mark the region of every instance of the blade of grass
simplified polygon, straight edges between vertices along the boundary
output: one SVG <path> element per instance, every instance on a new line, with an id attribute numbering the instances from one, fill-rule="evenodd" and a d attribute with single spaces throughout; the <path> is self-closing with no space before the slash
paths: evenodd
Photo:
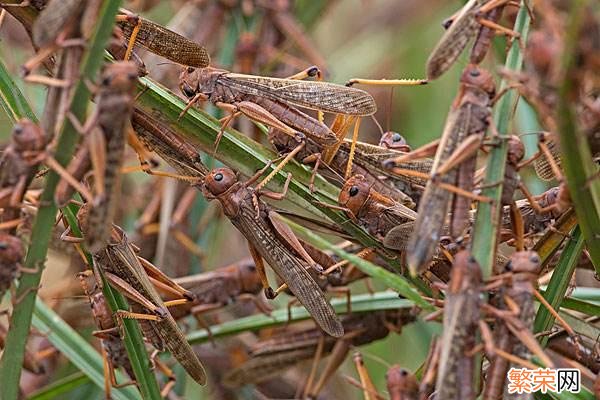
<path id="1" fill-rule="evenodd" d="M 222 337 L 248 331 L 254 331 L 269 327 L 284 325 L 290 322 L 305 320 L 311 317 L 304 307 L 293 307 L 291 310 L 291 318 L 288 319 L 288 309 L 284 308 L 273 311 L 270 315 L 266 315 L 262 314 L 241 318 L 210 327 L 213 338 Z M 404 308 L 409 308 L 415 306 L 412 301 L 405 299 L 400 299 L 396 293 L 392 292 L 380 292 L 372 294 L 354 295 L 351 299 L 352 313 L 371 312 L 381 310 Z M 192 344 L 199 344 L 208 341 L 210 337 L 205 329 L 191 333 L 187 336 L 187 340 Z M 337 314 L 345 313 L 347 310 L 347 304 L 346 299 L 333 299 L 331 302 Z"/>
<path id="2" fill-rule="evenodd" d="M 572 297 L 567 297 L 569 298 L 564 298 L 561 302 L 561 308 L 569 309 L 575 311 L 583 313 L 587 315 L 600 315 L 600 305 L 592 303 Z M 543 295 L 544 293 L 542 290 L 541 292 Z"/>
<path id="3" fill-rule="evenodd" d="M 560 140 L 561 160 L 571 197 L 586 244 L 597 276 L 600 276 L 600 181 L 596 179 L 588 180 L 597 173 L 598 169 L 594 161 L 586 136 L 577 126 L 573 100 L 574 91 L 579 91 L 574 86 L 573 78 L 577 67 L 575 57 L 580 27 L 587 8 L 588 0 L 573 1 L 569 15 L 569 20 L 563 53 L 561 58 L 564 75 L 559 91 L 558 116 L 559 129 L 557 133 Z"/>
<path id="4" fill-rule="evenodd" d="M 559 261 L 546 290 L 543 296 L 557 312 L 561 302 L 565 295 L 574 272 L 584 247 L 583 237 L 578 226 L 574 231 L 562 252 Z M 545 307 L 541 306 L 537 313 L 534 324 L 534 332 L 540 332 L 548 330 L 554 322 L 554 317 Z M 541 345 L 547 344 L 548 336 L 542 336 Z"/>
<path id="5" fill-rule="evenodd" d="M 35 291 L 39 286 L 56 213 L 57 209 L 53 199 L 55 188 L 59 180 L 58 175 L 51 171 L 47 176 L 44 190 L 40 199 L 40 205 L 32 229 L 30 244 L 24 263 L 24 268 L 37 268 L 38 272 L 24 275 L 20 280 L 17 295 L 21 300 L 13 309 L 9 331 L 6 340 L 6 350 L 0 360 L 0 397 L 4 400 L 17 400 L 19 390 L 18 383 L 21 375 L 25 346 L 29 331 L 36 297 Z M 90 93 L 85 83 L 86 79 L 92 81 L 100 67 L 103 59 L 104 48 L 111 34 L 115 16 L 121 1 L 104 1 L 101 8 L 98 21 L 88 45 L 84 51 L 81 73 L 81 78 L 74 90 L 73 96 L 69 109 L 77 119 L 83 120 L 86 110 Z M 65 119 L 56 149 L 56 159 L 62 165 L 66 165 L 70 161 L 79 135 L 68 119 Z"/>
<path id="6" fill-rule="evenodd" d="M 502 185 L 496 184 L 503 181 L 508 147 L 506 141 L 501 141 L 498 146 L 491 150 L 487 164 L 485 180 L 482 184 L 483 189 L 482 195 L 490 198 L 494 201 L 490 203 L 479 203 L 473 231 L 473 240 L 472 245 L 473 255 L 481 266 L 484 279 L 491 275 L 496 251 L 497 242 L 498 224 L 501 208 L 497 206 L 501 201 Z M 494 123 L 498 132 L 502 135 L 509 133 L 509 128 L 518 99 L 517 95 L 511 89 L 499 101 L 494 114 Z M 529 31 L 530 17 L 522 0 L 513 30 L 519 33 L 521 39 L 525 44 Z M 515 40 L 512 44 L 506 60 L 505 67 L 511 71 L 520 71 L 523 61 L 523 56 L 520 50 L 519 43 Z M 500 91 L 509 84 L 504 80 L 500 84 Z"/>
<path id="7" fill-rule="evenodd" d="M 58 396 L 62 395 L 86 383 L 91 382 L 90 378 L 80 371 L 53 382 L 28 396 L 28 400 L 50 400 L 58 398 Z"/>
<path id="8" fill-rule="evenodd" d="M 600 329 L 593 324 L 587 321 L 583 320 L 565 312 L 561 311 L 559 314 L 573 329 L 578 335 L 582 335 L 587 337 L 593 341 L 596 341 L 600 336 Z"/>
<path id="9" fill-rule="evenodd" d="M 51 343 L 96 385 L 103 389 L 104 385 L 103 360 L 101 355 L 84 339 L 42 301 L 38 298 L 33 318 L 33 324 L 37 330 L 44 332 Z M 114 399 L 142 399 L 135 386 L 127 386 L 119 389 L 115 388 L 112 392 Z M 118 382 L 123 382 L 128 379 L 119 371 L 115 371 Z"/>
<path id="10" fill-rule="evenodd" d="M 148 367 L 151 363 L 147 354 L 144 340 L 141 331 L 137 322 L 130 319 L 122 320 L 122 326 L 124 330 L 123 339 L 128 356 L 134 372 L 137 384 L 144 399 L 158 399 L 161 397 L 159 387 L 154 375 Z M 129 310 L 129 306 L 126 299 L 117 291 L 112 289 L 100 270 L 103 287 L 102 290 L 106 300 L 113 313 L 119 310 Z M 74 237 L 82 237 L 77 221 L 76 215 L 78 210 L 77 206 L 72 204 L 62 209 L 72 233 Z M 87 259 L 88 265 L 92 265 L 93 261 L 91 255 L 82 247 L 82 249 Z"/>
<path id="11" fill-rule="evenodd" d="M 23 117 L 29 118 L 32 122 L 37 122 L 37 118 L 33 112 L 9 73 L 0 59 L 0 89 L 1 105 L 2 107 L 13 122 Z"/>

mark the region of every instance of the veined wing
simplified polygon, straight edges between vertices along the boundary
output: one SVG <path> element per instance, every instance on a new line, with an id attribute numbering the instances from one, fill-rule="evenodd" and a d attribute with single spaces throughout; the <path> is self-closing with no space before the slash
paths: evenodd
<path id="1" fill-rule="evenodd" d="M 327 112 L 361 116 L 369 116 L 378 111 L 373 97 L 368 93 L 362 90 L 326 82 L 306 81 L 263 77 L 230 73 L 218 78 L 221 83 L 247 94 L 267 97 L 274 100 L 283 101 L 299 107 Z"/>
<path id="2" fill-rule="evenodd" d="M 428 58 L 426 67 L 428 79 L 434 79 L 440 76 L 452 66 L 469 42 L 476 34 L 479 23 L 475 17 L 475 9 L 487 1 L 477 0 L 470 0 L 461 10 L 452 23 L 452 24 L 444 34 Z"/>

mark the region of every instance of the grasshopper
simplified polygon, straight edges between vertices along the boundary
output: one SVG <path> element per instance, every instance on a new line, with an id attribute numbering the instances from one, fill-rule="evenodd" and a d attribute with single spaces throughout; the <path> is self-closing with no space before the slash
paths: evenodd
<path id="1" fill-rule="evenodd" d="M 396 364 L 389 367 L 385 375 L 386 385 L 390 400 L 417 400 L 419 397 L 419 385 L 418 381 L 414 375 L 405 369 Z M 362 389 L 365 400 L 383 400 L 386 398 L 377 392 L 369 374 L 364 364 L 362 356 L 359 352 L 355 352 L 353 359 L 361 382 L 356 382 L 349 377 L 349 382 Z"/>
<path id="2" fill-rule="evenodd" d="M 0 217 L 0 229 L 14 229 L 19 221 L 22 202 L 27 189 L 37 170 L 37 166 L 43 158 L 42 152 L 46 145 L 46 137 L 40 127 L 27 119 L 21 119 L 14 125 L 11 135 L 11 140 L 0 158 L 0 207 L 3 211 Z"/>
<path id="3" fill-rule="evenodd" d="M 204 165 L 198 152 L 192 145 L 183 139 L 176 133 L 166 126 L 162 124 L 140 109 L 135 109 L 132 120 L 132 125 L 140 141 L 151 150 L 155 152 L 181 175 L 201 179 L 209 172 L 205 165 Z"/>
<path id="4" fill-rule="evenodd" d="M 280 374 L 283 369 L 294 365 L 301 361 L 313 358 L 319 347 L 321 348 L 319 357 L 331 354 L 335 361 L 324 369 L 329 373 L 322 373 L 320 381 L 307 391 L 314 396 L 324 385 L 326 380 L 332 375 L 348 353 L 350 346 L 361 346 L 386 337 L 391 331 L 398 332 L 407 324 L 415 320 L 411 310 L 389 310 L 363 314 L 350 314 L 344 317 L 343 322 L 346 334 L 340 339 L 324 336 L 320 330 L 314 328 L 290 333 L 285 331 L 280 335 L 259 342 L 252 348 L 251 357 L 248 361 L 225 376 L 225 382 L 228 386 L 237 387 L 244 384 L 258 382 L 267 379 L 275 374 Z"/>
<path id="5" fill-rule="evenodd" d="M 417 215 L 415 211 L 394 201 L 390 198 L 381 194 L 374 190 L 364 176 L 356 175 L 348 179 L 342 188 L 338 200 L 339 204 L 350 218 L 365 228 L 373 236 L 381 240 L 387 248 L 404 250 L 406 242 L 398 243 L 396 239 L 400 231 L 404 233 L 403 237 L 412 230 Z"/>
<path id="6" fill-rule="evenodd" d="M 471 54 L 470 63 L 477 64 L 482 60 L 490 46 L 491 37 L 498 31 L 518 39 L 518 33 L 497 24 L 501 16 L 503 8 L 510 1 L 506 0 L 469 0 L 452 20 L 451 24 L 428 58 L 426 67 L 427 77 L 430 80 L 436 79 L 449 69 L 458 58 L 471 39 L 477 38 Z"/>
<path id="7" fill-rule="evenodd" d="M 506 267 L 507 271 L 511 272 L 509 284 L 502 288 L 497 299 L 498 305 L 502 310 L 496 310 L 491 307 L 486 307 L 487 311 L 500 318 L 494 330 L 494 336 L 491 340 L 491 334 L 484 324 L 480 324 L 490 362 L 483 396 L 485 400 L 497 399 L 516 398 L 515 394 L 504 393 L 506 385 L 504 384 L 511 362 L 509 357 L 505 357 L 506 354 L 511 354 L 521 359 L 529 360 L 533 351 L 547 367 L 552 367 L 553 363 L 545 354 L 534 337 L 529 332 L 532 326 L 535 313 L 533 298 L 537 282 L 537 278 L 541 268 L 541 260 L 537 253 L 530 251 L 515 252 Z M 518 398 L 533 398 L 519 394 Z M 531 368 L 535 368 L 532 364 Z"/>
<path id="8" fill-rule="evenodd" d="M 427 181 L 421 178 L 405 177 L 400 177 L 381 167 L 381 161 L 393 157 L 398 157 L 405 154 L 388 149 L 361 142 L 356 142 L 354 155 L 350 173 L 354 175 L 362 175 L 373 185 L 373 189 L 384 195 L 395 199 L 407 207 L 414 208 L 415 204 L 413 199 L 419 197 L 418 191 L 412 189 L 413 183 L 423 187 Z M 290 153 L 299 148 L 295 155 L 296 159 L 305 164 L 314 163 L 313 173 L 309 185 L 309 190 L 314 191 L 314 180 L 319 167 L 323 162 L 323 153 L 325 148 L 309 138 L 299 142 L 294 138 L 276 129 L 270 129 L 268 138 L 279 153 Z M 339 176 L 344 176 L 347 167 L 352 145 L 351 140 L 344 140 L 331 160 L 320 170 L 323 175 L 339 180 Z M 426 160 L 402 164 L 405 169 L 415 168 L 422 173 L 429 173 L 431 164 Z M 380 175 L 384 175 L 388 179 L 380 179 Z"/>
<path id="9" fill-rule="evenodd" d="M 99 286 L 95 283 L 92 274 L 79 273 L 78 276 L 82 288 L 89 301 L 92 311 L 92 315 L 99 330 L 92 333 L 101 340 L 103 349 L 103 355 L 108 368 L 105 371 L 105 390 L 108 398 L 110 398 L 111 385 L 115 387 L 121 387 L 125 385 L 134 384 L 132 381 L 119 384 L 116 381 L 114 370 L 119 367 L 123 367 L 129 377 L 133 379 L 135 376 L 128 356 L 118 328 L 113 317 L 113 315 Z"/>
<path id="10" fill-rule="evenodd" d="M 481 306 L 480 293 L 482 284 L 480 268 L 475 259 L 466 250 L 462 250 L 455 255 L 444 306 L 443 332 L 440 351 L 436 385 L 436 397 L 440 399 L 474 399 L 476 395 L 472 381 L 475 365 L 474 355 L 469 356 L 465 354 L 475 347 L 476 336 L 472 333 L 477 330 L 480 317 L 480 310 Z"/>
<path id="11" fill-rule="evenodd" d="M 139 44 L 146 49 L 169 60 L 183 65 L 200 68 L 207 67 L 210 63 L 210 56 L 204 47 L 182 36 L 151 21 L 138 16 L 122 9 L 120 14 L 117 17 L 117 23 L 123 34 L 129 41 L 128 48 L 124 59 L 129 59 L 134 44 Z"/>
<path id="12" fill-rule="evenodd" d="M 195 381 L 202 385 L 206 383 L 206 375 L 203 367 L 171 315 L 167 309 L 167 304 L 180 304 L 194 298 L 190 293 L 172 281 L 158 269 L 148 262 L 138 258 L 132 245 L 125 234 L 120 228 L 113 226 L 109 242 L 104 247 L 93 253 L 94 269 L 96 273 L 102 272 L 110 284 L 135 303 L 132 306 L 132 312 L 121 310 L 116 313 L 119 318 L 129 318 L 138 319 L 148 323 L 142 325 L 144 334 L 152 343 L 157 350 L 168 349 L 171 353 Z M 164 304 L 152 282 L 174 293 L 179 293 L 180 300 Z M 83 207 L 80 211 L 78 217 L 82 232 L 85 238 L 90 221 L 87 215 L 87 207 Z"/>
<path id="13" fill-rule="evenodd" d="M 300 111 L 298 107 L 308 109 L 354 116 L 366 116 L 373 115 L 377 108 L 372 96 L 361 90 L 325 82 L 303 81 L 236 74 L 225 70 L 210 67 L 198 69 L 191 67 L 182 69 L 180 77 L 180 88 L 184 95 L 190 100 L 184 112 L 198 101 L 210 101 L 217 106 L 232 113 L 225 121 L 216 141 L 217 146 L 226 126 L 231 122 L 233 117 L 239 112 L 252 119 L 278 129 L 293 137 L 297 137 L 301 133 L 326 146 L 335 144 L 338 140 L 336 135 L 323 123 Z"/>
<path id="14" fill-rule="evenodd" d="M 450 223 L 450 235 L 455 238 L 462 233 L 468 221 L 468 212 L 471 200 L 487 201 L 487 199 L 471 194 L 476 159 L 473 153 L 480 147 L 485 133 L 491 121 L 491 101 L 495 92 L 493 80 L 490 74 L 474 65 L 469 65 L 463 72 L 461 79 L 461 86 L 447 118 L 441 141 L 438 145 L 435 159 L 432 168 L 431 178 L 421 199 L 413 236 L 408 244 L 407 261 L 412 274 L 423 271 L 429 263 L 440 238 L 449 205 L 451 204 L 452 216 Z M 388 161 L 387 165 L 398 162 L 398 159 Z"/>
<path id="15" fill-rule="evenodd" d="M 268 313 L 269 311 L 265 306 L 256 296 L 262 289 L 262 283 L 252 258 L 247 258 L 233 264 L 221 267 L 209 272 L 174 279 L 175 283 L 188 290 L 193 294 L 194 299 L 191 303 L 177 307 L 171 313 L 177 318 L 181 312 L 196 314 L 222 308 L 233 302 L 244 300 L 250 300 L 262 311 Z"/>
<path id="16" fill-rule="evenodd" d="M 291 175 L 288 176 L 283 192 L 278 194 L 254 189 L 250 187 L 270 165 L 268 165 L 244 183 L 238 182 L 234 172 L 227 168 L 221 168 L 211 171 L 204 180 L 203 193 L 207 199 L 218 199 L 222 206 L 225 214 L 248 241 L 251 254 L 259 273 L 267 298 L 274 298 L 275 294 L 267 280 L 264 269 L 263 258 L 286 284 L 299 301 L 303 304 L 322 329 L 334 337 L 343 336 L 343 328 L 340 321 L 319 287 L 306 268 L 316 268 L 316 264 L 304 249 L 289 227 L 282 222 L 278 214 L 258 197 L 262 196 L 281 200 L 285 194 Z"/>
<path id="17" fill-rule="evenodd" d="M 388 370 L 386 374 L 386 384 L 390 400 L 417 400 L 418 398 L 419 384 L 416 378 L 413 374 L 397 365 L 393 365 Z"/>
<path id="18" fill-rule="evenodd" d="M 103 248 L 110 235 L 111 225 L 117 208 L 120 179 L 120 171 L 123 161 L 126 138 L 126 131 L 133 109 L 134 98 L 137 80 L 137 66 L 131 62 L 117 62 L 109 65 L 102 71 L 97 103 L 94 113 L 82 127 L 74 118 L 72 121 L 78 130 L 86 135 L 85 149 L 78 152 L 79 157 L 68 168 L 68 172 L 85 171 L 80 165 L 82 159 L 89 157 L 90 163 L 94 169 L 96 196 L 87 199 L 94 204 L 89 213 L 89 230 L 86 236 L 86 245 L 91 252 L 96 252 Z M 59 183 L 58 194 L 55 201 L 65 201 L 59 196 L 64 192 Z M 63 186 L 71 183 L 64 181 Z"/>

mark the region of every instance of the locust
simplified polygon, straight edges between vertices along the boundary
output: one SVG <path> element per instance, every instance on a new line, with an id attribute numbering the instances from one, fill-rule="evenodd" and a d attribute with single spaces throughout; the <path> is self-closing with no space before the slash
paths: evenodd
<path id="1" fill-rule="evenodd" d="M 486 343 L 486 353 L 490 361 L 483 396 L 484 400 L 499 399 L 512 399 L 518 397 L 514 394 L 505 393 L 507 387 L 504 383 L 511 364 L 517 362 L 521 365 L 527 364 L 529 368 L 536 369 L 535 365 L 528 361 L 533 353 L 543 362 L 546 367 L 553 367 L 553 362 L 543 351 L 537 341 L 530 332 L 532 328 L 535 313 L 534 294 L 548 308 L 547 302 L 543 301 L 536 289 L 538 276 L 541 269 L 541 259 L 535 251 L 521 251 L 513 254 L 509 263 L 505 266 L 505 271 L 510 272 L 508 284 L 500 289 L 494 303 L 495 308 L 490 306 L 485 307 L 487 312 L 498 318 L 494 330 L 493 339 L 489 329 L 484 323 L 480 323 L 483 338 Z M 518 398 L 533 398 L 522 393 Z M 559 316 L 558 321 L 564 322 Z"/>
<path id="2" fill-rule="evenodd" d="M 175 283 L 188 290 L 193 294 L 194 298 L 192 302 L 175 308 L 170 312 L 177 318 L 190 313 L 195 315 L 224 307 L 232 303 L 244 300 L 252 301 L 258 309 L 266 313 L 270 311 L 256 296 L 263 288 L 260 278 L 252 258 L 246 258 L 235 263 L 221 267 L 211 271 L 174 279 Z"/>
<path id="3" fill-rule="evenodd" d="M 506 0 L 469 0 L 452 20 L 451 24 L 429 56 L 426 67 L 427 79 L 432 80 L 438 78 L 453 65 L 467 45 L 473 38 L 477 37 L 471 54 L 470 63 L 477 64 L 483 59 L 489 47 L 491 37 L 498 31 L 518 39 L 519 34 L 496 23 L 500 19 L 504 6 L 510 1 Z"/>
<path id="4" fill-rule="evenodd" d="M 417 400 L 419 397 L 419 384 L 417 378 L 410 372 L 396 364 L 389 367 L 385 375 L 386 386 L 390 400 Z M 357 382 L 352 379 L 347 377 L 350 383 L 362 389 L 363 391 L 363 396 L 365 400 L 383 400 L 387 398 L 378 393 L 367 370 L 360 352 L 356 352 L 353 357 L 354 362 L 361 382 Z"/>
<path id="5" fill-rule="evenodd" d="M 406 176 L 398 176 L 383 168 L 381 162 L 389 158 L 401 156 L 405 154 L 389 149 L 361 142 L 356 142 L 352 165 L 350 171 L 351 175 L 362 175 L 373 185 L 373 189 L 386 196 L 394 198 L 398 202 L 410 208 L 415 208 L 415 200 L 420 197 L 421 190 L 414 189 L 415 185 L 424 187 L 426 180 L 418 177 Z M 338 180 L 345 175 L 352 145 L 351 140 L 343 140 L 334 156 L 327 163 L 322 159 L 325 148 L 309 138 L 299 141 L 276 129 L 270 129 L 268 135 L 270 141 L 279 153 L 284 153 L 288 154 L 299 148 L 294 155 L 296 159 L 305 164 L 314 164 L 313 171 L 309 185 L 309 190 L 314 191 L 314 181 L 317 171 L 330 179 Z M 425 174 L 430 172 L 431 160 L 424 160 L 401 164 L 406 169 L 414 169 Z M 380 179 L 384 175 L 387 179 Z"/>
<path id="6" fill-rule="evenodd" d="M 393 365 L 388 370 L 386 374 L 386 384 L 390 400 L 418 400 L 419 384 L 415 376 L 411 373 L 398 365 Z"/>
<path id="7" fill-rule="evenodd" d="M 0 158 L 0 206 L 3 210 L 0 216 L 0 229 L 6 229 L 10 232 L 14 231 L 20 220 L 20 212 L 27 188 L 31 182 L 37 170 L 38 165 L 43 159 L 43 153 L 46 143 L 46 138 L 44 133 L 38 125 L 27 119 L 19 119 L 12 129 L 10 142 L 3 152 Z"/>
<path id="8" fill-rule="evenodd" d="M 259 273 L 267 298 L 275 298 L 275 293 L 268 283 L 264 269 L 263 258 L 287 285 L 291 291 L 324 331 L 335 337 L 343 336 L 343 327 L 338 317 L 307 269 L 316 268 L 316 264 L 304 249 L 289 227 L 282 222 L 279 215 L 260 199 L 259 196 L 280 199 L 285 195 L 291 175 L 289 175 L 282 193 L 275 193 L 254 189 L 249 186 L 257 181 L 269 165 L 268 165 L 244 183 L 238 181 L 234 172 L 227 168 L 221 168 L 211 171 L 204 180 L 203 193 L 207 199 L 216 199 L 221 203 L 224 213 L 248 241 L 251 254 Z"/>
<path id="9" fill-rule="evenodd" d="M 103 349 L 103 355 L 108 365 L 107 372 L 105 369 L 105 392 L 110 399 L 111 386 L 118 387 L 135 383 L 130 381 L 120 384 L 116 383 L 115 369 L 122 367 L 130 378 L 134 378 L 135 376 L 117 325 L 103 293 L 91 274 L 83 272 L 78 274 L 81 286 L 90 303 L 93 318 L 99 330 L 92 333 L 101 340 Z"/>
<path id="10" fill-rule="evenodd" d="M 408 244 L 407 260 L 411 273 L 415 274 L 424 270 L 431 259 L 441 235 L 449 207 L 453 215 L 450 221 L 450 235 L 454 238 L 461 235 L 467 224 L 471 200 L 487 201 L 487 199 L 472 194 L 473 176 L 475 171 L 476 151 L 481 145 L 486 131 L 491 124 L 491 102 L 495 92 L 493 80 L 488 72 L 474 65 L 468 65 L 461 76 L 461 86 L 447 118 L 441 140 L 438 144 L 430 178 L 420 202 L 413 235 Z M 385 162 L 388 167 L 392 166 L 400 160 L 392 159 Z"/>
<path id="11" fill-rule="evenodd" d="M 466 354 L 476 346 L 476 336 L 472 333 L 477 330 L 480 318 L 480 310 L 481 306 L 480 293 L 482 285 L 480 266 L 468 251 L 462 250 L 455 255 L 444 305 L 443 334 L 442 334 L 436 385 L 437 391 L 436 397 L 440 399 L 474 399 L 476 395 L 472 379 L 475 368 L 474 354 L 470 355 Z"/>
<path id="12" fill-rule="evenodd" d="M 107 65 L 102 72 L 97 98 L 97 106 L 93 114 L 83 126 L 73 119 L 76 128 L 86 136 L 83 150 L 79 150 L 75 161 L 66 169 L 69 173 L 86 171 L 80 164 L 87 157 L 94 170 L 95 186 L 96 192 L 95 196 L 88 195 L 87 200 L 92 202 L 93 206 L 89 212 L 89 229 L 85 238 L 87 248 L 92 252 L 96 252 L 103 248 L 110 236 L 111 225 L 117 208 L 122 167 L 127 137 L 127 129 L 132 113 L 137 80 L 137 66 L 132 62 L 123 61 Z M 55 197 L 56 202 L 64 202 L 64 197 L 59 197 L 63 190 L 59 183 L 58 193 Z M 67 181 L 61 184 L 66 185 L 72 183 Z M 73 177 L 77 180 L 81 177 Z"/>
<path id="13" fill-rule="evenodd" d="M 340 192 L 338 203 L 350 218 L 365 228 L 370 234 L 383 242 L 385 247 L 398 250 L 405 250 L 406 237 L 414 227 L 414 220 L 418 217 L 415 211 L 374 190 L 363 175 L 355 175 L 346 181 Z M 401 236 L 404 240 L 396 240 Z"/>
<path id="14" fill-rule="evenodd" d="M 347 333 L 340 339 L 325 336 L 317 329 L 313 328 L 290 333 L 286 332 L 274 337 L 259 342 L 251 348 L 251 358 L 246 362 L 225 376 L 225 382 L 228 386 L 237 387 L 245 384 L 263 381 L 276 374 L 280 374 L 283 369 L 294 365 L 301 361 L 313 358 L 318 350 L 317 359 L 330 354 L 333 359 L 329 362 L 317 383 L 308 387 L 307 394 L 315 396 L 325 384 L 327 379 L 334 373 L 345 358 L 351 346 L 360 346 L 386 337 L 392 331 L 399 333 L 403 326 L 413 321 L 415 317 L 410 309 L 380 311 L 361 314 L 356 313 L 345 316 L 343 320 L 344 328 Z"/>
<path id="15" fill-rule="evenodd" d="M 203 386 L 206 382 L 206 375 L 202 365 L 166 307 L 170 304 L 181 304 L 193 299 L 193 295 L 172 281 L 157 268 L 145 260 L 138 258 L 132 245 L 123 231 L 118 226 L 113 226 L 109 242 L 100 250 L 93 252 L 94 270 L 97 274 L 101 271 L 111 285 L 133 302 L 132 307 L 132 312 L 121 310 L 117 311 L 118 318 L 130 318 L 142 320 L 142 328 L 144 335 L 159 352 L 167 348 L 194 380 Z M 164 303 L 153 284 L 159 285 L 163 289 L 180 295 L 178 300 Z M 90 221 L 87 215 L 87 207 L 82 207 L 78 215 L 81 230 L 85 238 Z"/>
<path id="16" fill-rule="evenodd" d="M 325 82 L 305 81 L 236 74 L 225 70 L 210 67 L 197 69 L 192 67 L 186 67 L 181 72 L 179 85 L 183 94 L 190 100 L 184 112 L 198 101 L 209 101 L 232 114 L 225 120 L 216 141 L 217 146 L 225 128 L 239 112 L 252 119 L 278 129 L 293 137 L 305 135 L 323 145 L 330 146 L 338 141 L 337 136 L 323 123 L 299 110 L 298 108 L 356 116 L 372 116 L 377 110 L 373 97 L 365 91 Z"/>
<path id="17" fill-rule="evenodd" d="M 186 176 L 193 178 L 202 179 L 207 174 L 208 170 L 202 161 L 199 153 L 193 146 L 168 127 L 158 121 L 150 115 L 136 107 L 132 119 L 132 124 L 137 136 L 146 147 L 155 152 L 182 176 Z M 190 180 L 191 184 L 195 181 Z"/>
<path id="18" fill-rule="evenodd" d="M 134 44 L 138 44 L 148 50 L 169 60 L 183 65 L 200 68 L 207 67 L 210 63 L 210 56 L 204 47 L 158 24 L 131 13 L 123 9 L 117 17 L 117 24 L 123 34 L 129 41 L 129 43 L 125 59 L 129 59 Z"/>

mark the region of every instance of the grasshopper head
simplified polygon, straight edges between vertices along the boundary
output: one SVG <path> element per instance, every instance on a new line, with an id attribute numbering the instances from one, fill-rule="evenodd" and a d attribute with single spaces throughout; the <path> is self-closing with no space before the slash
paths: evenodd
<path id="1" fill-rule="evenodd" d="M 523 158 L 525 154 L 525 149 L 523 144 L 519 137 L 512 134 L 508 140 L 508 161 L 510 164 L 517 165 Z"/>
<path id="2" fill-rule="evenodd" d="M 110 92 L 125 93 L 133 93 L 137 84 L 138 76 L 138 69 L 136 63 L 129 61 L 120 61 L 106 65 L 102 72 L 100 84 L 102 89 L 112 91 Z"/>
<path id="3" fill-rule="evenodd" d="M 399 133 L 391 131 L 386 131 L 382 136 L 379 143 L 379 146 L 404 152 L 410 152 L 411 148 L 410 147 L 403 136 Z"/>
<path id="4" fill-rule="evenodd" d="M 210 195 L 214 196 L 218 196 L 222 194 L 232 187 L 237 181 L 237 178 L 235 174 L 231 169 L 227 168 L 218 168 L 213 170 L 205 177 L 204 182 L 204 186 Z"/>
<path id="5" fill-rule="evenodd" d="M 15 148 L 18 152 L 29 151 L 40 151 L 44 148 L 46 141 L 43 130 L 37 125 L 28 119 L 22 117 L 14 126 L 12 132 L 12 142 Z"/>
<path id="6" fill-rule="evenodd" d="M 0 234 L 0 261 L 3 265 L 14 264 L 20 262 L 24 256 L 24 254 L 21 240 L 18 237 L 4 233 Z"/>
<path id="7" fill-rule="evenodd" d="M 340 192 L 338 199 L 338 203 L 342 206 L 347 208 L 352 211 L 353 214 L 357 215 L 368 199 L 370 194 L 370 186 L 363 175 L 354 175 L 347 180 Z"/>

